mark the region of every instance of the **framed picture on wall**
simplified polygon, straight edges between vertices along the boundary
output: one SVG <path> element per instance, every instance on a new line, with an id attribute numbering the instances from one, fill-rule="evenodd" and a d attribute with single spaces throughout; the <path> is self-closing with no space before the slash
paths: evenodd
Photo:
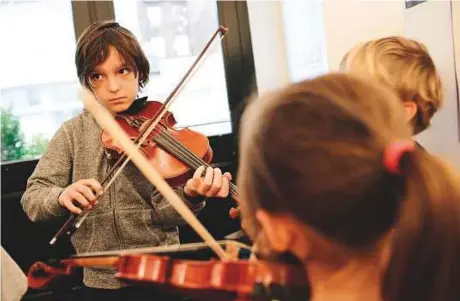
<path id="1" fill-rule="evenodd" d="M 406 10 L 407 9 L 411 8 L 413 7 L 424 2 L 426 2 L 426 0 L 406 0 L 405 3 Z"/>

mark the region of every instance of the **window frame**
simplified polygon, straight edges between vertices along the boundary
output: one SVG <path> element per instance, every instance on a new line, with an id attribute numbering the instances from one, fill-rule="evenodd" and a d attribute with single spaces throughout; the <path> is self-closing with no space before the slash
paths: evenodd
<path id="1" fill-rule="evenodd" d="M 208 137 L 214 154 L 213 164 L 224 167 L 237 165 L 238 156 L 238 126 L 245 98 L 249 93 L 249 88 L 257 92 L 254 74 L 255 70 L 247 5 L 246 1 L 217 1 L 219 22 L 230 30 L 223 41 L 223 51 L 225 74 L 229 106 L 231 115 L 232 133 L 228 134 Z M 72 12 L 75 34 L 77 39 L 88 26 L 97 21 L 115 19 L 114 5 L 112 1 L 72 1 Z M 27 180 L 35 168 L 38 159 L 1 163 L 2 183 L 2 197 L 8 199 L 8 195 L 13 195 L 25 191 Z"/>

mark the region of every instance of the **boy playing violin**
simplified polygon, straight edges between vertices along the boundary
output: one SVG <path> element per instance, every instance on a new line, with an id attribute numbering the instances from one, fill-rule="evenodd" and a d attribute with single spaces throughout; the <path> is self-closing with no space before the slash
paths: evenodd
<path id="1" fill-rule="evenodd" d="M 105 176 L 113 163 L 107 157 L 100 141 L 101 129 L 88 111 L 85 111 L 63 124 L 49 143 L 48 149 L 42 156 L 35 170 L 29 179 L 21 202 L 26 213 L 32 221 L 42 221 L 64 216 L 70 212 L 77 214 L 83 213 L 81 208 L 92 208 L 89 215 L 81 226 L 71 238 L 72 243 L 78 253 L 113 250 L 175 244 L 179 243 L 178 226 L 184 222 L 178 213 L 155 189 L 132 163 L 128 163 L 107 191 L 103 192 L 98 180 Z M 92 24 L 78 40 L 75 60 L 78 78 L 81 84 L 93 91 L 103 106 L 113 114 L 126 111 L 134 102 L 138 93 L 145 85 L 149 78 L 149 63 L 134 35 L 116 22 L 108 21 Z M 230 173 L 223 174 L 218 168 L 208 168 L 203 178 L 204 167 L 199 167 L 191 179 L 182 187 L 175 190 L 196 215 L 205 207 L 205 197 L 227 197 L 229 190 Z M 85 268 L 83 281 L 86 287 L 85 299 L 138 300 L 156 300 L 148 289 L 145 293 L 140 289 L 129 288 L 113 277 L 113 270 L 89 268 Z M 97 194 L 101 194 L 96 207 L 92 203 Z"/>

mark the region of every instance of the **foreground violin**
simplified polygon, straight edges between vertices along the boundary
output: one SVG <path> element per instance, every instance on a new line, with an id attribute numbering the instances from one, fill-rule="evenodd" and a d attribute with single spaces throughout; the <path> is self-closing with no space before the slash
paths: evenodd
<path id="1" fill-rule="evenodd" d="M 213 259 L 204 261 L 179 258 L 190 251 L 199 252 L 207 249 L 206 245 L 201 243 L 187 245 L 127 250 L 120 252 L 104 252 L 82 255 L 58 261 L 51 265 L 40 262 L 35 263 L 28 272 L 29 287 L 36 289 L 48 288 L 57 282 L 60 277 L 71 276 L 77 267 L 114 267 L 114 277 L 132 284 L 151 285 L 160 286 L 167 290 L 186 295 L 209 300 L 306 300 L 309 294 L 304 269 L 296 266 L 268 261 L 257 260 L 253 261 L 235 259 L 223 261 Z M 240 249 L 249 248 L 234 241 L 219 241 L 222 246 L 236 257 Z"/>

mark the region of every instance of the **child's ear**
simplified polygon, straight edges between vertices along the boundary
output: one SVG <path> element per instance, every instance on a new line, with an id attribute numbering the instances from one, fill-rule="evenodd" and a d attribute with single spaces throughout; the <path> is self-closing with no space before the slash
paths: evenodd
<path id="1" fill-rule="evenodd" d="M 406 119 L 408 122 L 413 119 L 417 112 L 417 106 L 415 102 L 411 101 L 404 101 L 403 104 L 405 112 Z"/>
<path id="2" fill-rule="evenodd" d="M 273 251 L 281 253 L 286 252 L 289 250 L 292 239 L 293 232 L 293 225 L 291 221 L 289 216 L 281 214 L 273 214 L 268 212 L 264 210 L 258 210 L 256 213 L 256 217 L 259 222 L 269 244 Z"/>

